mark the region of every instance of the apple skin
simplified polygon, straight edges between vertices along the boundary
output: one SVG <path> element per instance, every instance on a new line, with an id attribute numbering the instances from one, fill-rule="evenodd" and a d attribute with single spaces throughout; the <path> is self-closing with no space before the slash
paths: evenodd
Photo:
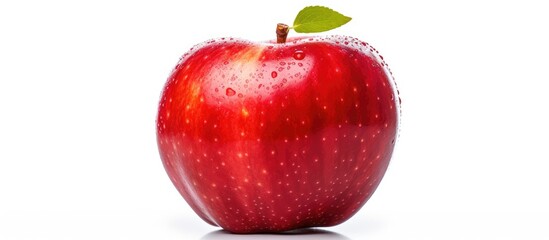
<path id="1" fill-rule="evenodd" d="M 386 63 L 372 46 L 355 38 L 342 36 L 289 39 L 287 43 L 279 44 L 271 42 L 257 43 L 233 39 L 216 39 L 197 45 L 183 56 L 167 81 L 162 93 L 157 116 L 157 137 L 159 152 L 168 175 L 177 189 L 191 207 L 204 221 L 234 233 L 278 232 L 309 227 L 333 226 L 345 221 L 357 212 L 373 194 L 387 169 L 398 133 L 400 102 L 397 89 Z"/>

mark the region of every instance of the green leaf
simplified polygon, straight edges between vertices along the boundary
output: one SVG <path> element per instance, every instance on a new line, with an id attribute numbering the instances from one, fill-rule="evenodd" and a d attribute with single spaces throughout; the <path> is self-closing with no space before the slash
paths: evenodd
<path id="1" fill-rule="evenodd" d="M 334 29 L 341 26 L 345 24 L 352 19 L 329 8 L 321 6 L 310 6 L 306 7 L 299 12 L 295 19 L 292 27 L 296 32 L 301 33 L 313 33 L 322 32 Z"/>

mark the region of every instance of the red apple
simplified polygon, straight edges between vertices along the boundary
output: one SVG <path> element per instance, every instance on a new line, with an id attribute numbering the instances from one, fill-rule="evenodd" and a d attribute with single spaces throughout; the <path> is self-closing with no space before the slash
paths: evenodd
<path id="1" fill-rule="evenodd" d="M 372 195 L 385 173 L 393 151 L 399 122 L 400 102 L 394 82 L 382 57 L 367 43 L 351 37 L 333 36 L 289 39 L 287 43 L 264 42 L 260 43 L 230 39 L 216 39 L 196 46 L 183 56 L 166 83 L 160 101 L 157 119 L 157 138 L 161 159 L 172 182 L 194 211 L 205 221 L 234 233 L 276 232 L 308 227 L 332 226 L 343 222 L 356 213 Z"/>

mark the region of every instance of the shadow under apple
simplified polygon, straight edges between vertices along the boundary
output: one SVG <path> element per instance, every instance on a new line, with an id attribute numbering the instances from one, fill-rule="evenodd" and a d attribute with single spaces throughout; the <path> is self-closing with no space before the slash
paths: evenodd
<path id="1" fill-rule="evenodd" d="M 321 240 L 350 240 L 349 238 L 338 233 L 330 231 L 312 228 L 305 229 L 301 229 L 295 230 L 279 233 L 255 234 L 235 234 L 222 230 L 217 230 L 209 233 L 202 237 L 201 240 L 220 240 L 253 239 L 257 239 L 260 237 L 261 239 L 280 240 L 295 239 L 306 240 L 310 239 Z"/>

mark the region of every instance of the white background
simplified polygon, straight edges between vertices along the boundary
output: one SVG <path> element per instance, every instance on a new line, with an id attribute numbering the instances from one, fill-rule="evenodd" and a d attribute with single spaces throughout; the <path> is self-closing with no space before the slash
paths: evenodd
<path id="1" fill-rule="evenodd" d="M 223 234 L 200 220 L 190 209 L 167 178 L 157 153 L 155 133 L 156 106 L 165 80 L 180 56 L 195 44 L 211 38 L 232 36 L 258 41 L 273 39 L 276 22 L 290 23 L 303 6 L 318 4 L 326 5 L 354 18 L 349 24 L 329 33 L 355 36 L 375 46 L 390 64 L 401 93 L 403 112 L 401 134 L 391 165 L 376 194 L 356 216 L 339 226 L 325 229 L 331 233 L 308 235 L 247 236 L 255 239 L 548 239 L 549 213 L 549 147 L 548 69 L 549 60 L 548 9 L 541 1 L 425 1 L 221 1 L 217 3 L 209 1 L 53 1 L 0 1 L 0 239 L 242 239 L 246 237 Z"/>

